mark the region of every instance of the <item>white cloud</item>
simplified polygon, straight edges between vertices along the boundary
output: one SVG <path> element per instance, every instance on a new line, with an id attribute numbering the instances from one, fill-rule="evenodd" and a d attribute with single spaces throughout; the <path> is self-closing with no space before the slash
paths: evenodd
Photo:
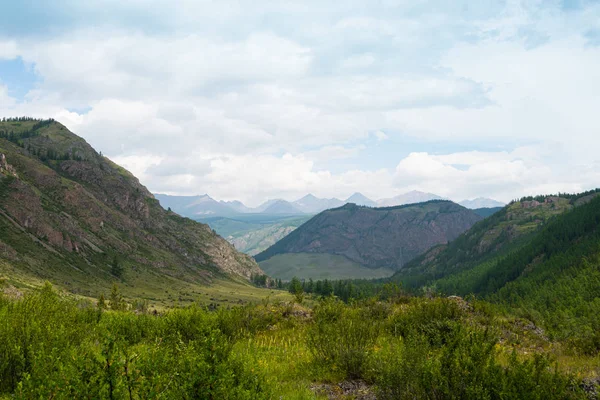
<path id="1" fill-rule="evenodd" d="M 7 60 L 13 59 L 17 57 L 19 53 L 17 43 L 13 40 L 10 40 L 6 41 L 0 41 L 0 60 L 4 59 Z"/>
<path id="2" fill-rule="evenodd" d="M 394 178 L 394 184 L 399 187 L 429 191 L 459 201 L 465 198 L 473 198 L 482 194 L 505 201 L 532 194 L 547 194 L 562 191 L 576 192 L 590 189 L 597 184 L 598 173 L 589 168 L 577 166 L 569 170 L 565 170 L 560 166 L 552 165 L 547 158 L 547 149 L 530 147 L 519 148 L 512 152 L 478 152 L 456 153 L 444 155 L 433 155 L 426 153 L 411 153 L 397 165 Z M 551 158 L 560 157 L 560 149 L 556 149 L 557 153 L 550 154 Z M 573 180 L 574 175 L 579 175 L 578 180 Z M 529 157 L 521 157 L 527 153 Z"/>
<path id="3" fill-rule="evenodd" d="M 374 135 L 377 139 L 379 141 L 381 141 L 389 139 L 389 136 L 384 132 L 380 130 L 379 130 L 375 132 Z"/>
<path id="4" fill-rule="evenodd" d="M 8 92 L 8 88 L 0 83 L 0 109 L 12 107 L 15 103 L 15 99 L 9 96 Z"/>
<path id="5" fill-rule="evenodd" d="M 20 58 L 33 67 L 41 80 L 23 100 L 10 98 L 6 87 L 0 86 L 0 115 L 53 116 L 90 141 L 93 146 L 126 165 L 152 190 L 176 193 L 210 193 L 216 197 L 260 202 L 266 197 L 296 197 L 310 191 L 322 196 L 346 196 L 357 190 L 377 199 L 415 188 L 461 198 L 483 196 L 507 199 L 540 191 L 584 189 L 598 181 L 596 148 L 600 146 L 596 111 L 600 89 L 600 47 L 591 46 L 584 33 L 597 25 L 600 8 L 592 4 L 564 15 L 556 5 L 528 1 L 467 3 L 427 2 L 349 2 L 333 5 L 314 2 L 259 2 L 249 7 L 237 2 L 157 1 L 151 9 L 144 1 L 103 3 L 73 2 L 68 13 L 93 17 L 103 7 L 111 17 L 82 28 L 79 22 L 43 36 L 0 35 L 0 59 Z M 139 17 L 139 26 L 123 26 L 129 15 Z M 421 150 L 404 157 L 415 142 Z M 88 112 L 79 114 L 70 110 L 90 107 Z M 330 168 L 329 159 L 344 169 Z M 426 147 L 435 144 L 436 154 Z M 474 150 L 456 152 L 455 148 Z"/>

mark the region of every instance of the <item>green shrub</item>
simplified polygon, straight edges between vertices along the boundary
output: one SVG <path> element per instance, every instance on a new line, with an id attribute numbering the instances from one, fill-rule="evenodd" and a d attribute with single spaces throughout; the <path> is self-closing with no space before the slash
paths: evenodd
<path id="1" fill-rule="evenodd" d="M 250 306 L 237 307 L 230 309 L 222 309 L 217 312 L 217 325 L 221 331 L 231 339 L 238 339 L 245 336 L 257 334 L 257 332 L 265 330 L 281 321 L 282 317 L 282 313 L 277 306 L 272 306 L 274 311 L 270 308 L 268 303 L 261 306 Z"/>
<path id="2" fill-rule="evenodd" d="M 426 336 L 422 335 L 409 336 L 401 346 L 392 347 L 388 352 L 373 362 L 377 366 L 375 374 L 380 398 L 385 399 L 413 398 L 444 399 L 556 399 L 581 398 L 582 394 L 576 387 L 569 376 L 559 374 L 557 370 L 553 370 L 547 357 L 539 355 L 530 360 L 520 361 L 514 352 L 507 367 L 502 367 L 498 361 L 495 349 L 496 338 L 486 330 L 462 327 L 456 331 L 452 339 L 440 347 L 434 346 Z"/>
<path id="3" fill-rule="evenodd" d="M 360 378 L 364 374 L 368 358 L 372 351 L 379 334 L 379 323 L 372 319 L 368 312 L 364 308 L 346 306 L 340 301 L 333 298 L 328 298 L 321 301 L 314 309 L 314 321 L 308 332 L 308 346 L 317 362 L 327 365 L 334 365 L 346 374 L 347 378 Z"/>
<path id="4" fill-rule="evenodd" d="M 233 339 L 219 328 L 219 315 L 196 307 L 171 311 L 161 316 L 139 315 L 122 311 L 98 311 L 96 307 L 83 307 L 75 301 L 64 298 L 47 286 L 40 291 L 27 295 L 20 301 L 0 300 L 0 397 L 6 394 L 19 399 L 43 398 L 68 399 L 84 397 L 98 399 L 141 399 L 162 398 L 185 399 L 260 399 L 272 397 L 272 388 L 265 377 L 250 371 L 242 357 L 232 357 Z M 250 324 L 250 329 L 265 326 L 265 319 L 258 318 L 259 324 Z M 237 310 L 230 319 L 237 320 Z"/>
<path id="5" fill-rule="evenodd" d="M 460 320 L 465 315 L 456 302 L 448 299 L 440 298 L 435 299 L 429 300 L 420 299 L 415 300 L 413 305 L 403 312 L 396 315 L 391 318 L 388 329 L 395 336 L 400 336 L 404 338 L 411 336 L 422 336 L 428 340 L 431 345 L 440 346 L 451 340 L 461 325 Z"/>

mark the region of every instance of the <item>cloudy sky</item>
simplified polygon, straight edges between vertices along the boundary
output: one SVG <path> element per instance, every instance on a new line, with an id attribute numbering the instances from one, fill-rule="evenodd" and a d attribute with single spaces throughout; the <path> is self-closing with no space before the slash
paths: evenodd
<path id="1" fill-rule="evenodd" d="M 454 0 L 237 1 L 167 0 L 53 0 L 0 0 L 0 116 L 26 115 L 55 118 L 91 143 L 95 148 L 132 171 L 153 192 L 176 194 L 209 194 L 218 199 L 239 199 L 253 206 L 268 198 L 295 199 L 309 192 L 319 196 L 344 198 L 357 190 L 372 198 L 388 197 L 414 189 L 432 192 L 458 200 L 483 196 L 505 201 L 528 194 L 583 190 L 600 186 L 600 2 L 581 0 Z"/>

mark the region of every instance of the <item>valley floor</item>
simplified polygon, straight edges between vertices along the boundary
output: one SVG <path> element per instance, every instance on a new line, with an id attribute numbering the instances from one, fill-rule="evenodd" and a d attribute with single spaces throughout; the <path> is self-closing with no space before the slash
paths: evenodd
<path id="1" fill-rule="evenodd" d="M 259 263 L 261 267 L 269 276 L 288 281 L 295 277 L 306 280 L 311 279 L 316 280 L 371 279 L 383 278 L 391 276 L 395 271 L 387 268 L 369 268 L 361 265 L 343 256 L 339 255 L 320 253 L 288 253 L 284 254 L 279 254 Z"/>
<path id="2" fill-rule="evenodd" d="M 287 291 L 266 289 L 254 286 L 242 279 L 226 278 L 216 279 L 209 284 L 203 284 L 195 283 L 164 276 L 160 279 L 153 279 L 142 274 L 138 277 L 132 275 L 125 281 L 112 279 L 117 284 L 125 299 L 131 303 L 142 301 L 148 303 L 151 308 L 159 310 L 193 304 L 208 305 L 242 305 L 250 303 L 260 303 L 267 299 L 274 301 L 288 301 L 293 298 Z M 45 283 L 44 279 L 12 267 L 10 263 L 0 260 L 0 280 L 11 286 L 16 293 L 27 293 L 41 288 Z M 109 296 L 110 288 L 107 283 L 90 278 L 88 291 Z M 73 293 L 74 297 L 85 300 L 96 301 L 96 297 L 93 297 L 87 293 Z M 69 286 L 64 286 L 64 290 L 69 290 Z"/>

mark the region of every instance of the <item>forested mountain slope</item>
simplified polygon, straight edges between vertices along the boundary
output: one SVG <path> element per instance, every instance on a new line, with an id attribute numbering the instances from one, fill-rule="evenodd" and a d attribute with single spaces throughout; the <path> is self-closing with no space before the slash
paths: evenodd
<path id="1" fill-rule="evenodd" d="M 236 276 L 247 278 L 253 273 L 261 272 L 254 260 L 240 253 L 207 226 L 164 210 L 150 192 L 131 174 L 94 150 L 90 145 L 53 120 L 39 121 L 23 118 L 0 122 L 0 273 L 13 282 L 22 284 L 36 280 L 49 280 L 76 293 L 95 296 L 109 288 L 116 280 L 124 283 L 124 291 L 144 284 L 150 291 L 164 291 L 177 282 L 209 283 L 216 277 Z"/>
<path id="2" fill-rule="evenodd" d="M 453 240 L 482 218 L 472 211 L 449 201 L 431 201 L 425 203 L 383 208 L 371 208 L 348 204 L 340 208 L 324 211 L 311 219 L 268 249 L 256 256 L 257 261 L 266 260 L 278 254 L 291 253 L 324 253 L 342 255 L 362 265 L 372 268 L 386 267 L 397 270 L 407 262 L 435 245 Z"/>
<path id="3" fill-rule="evenodd" d="M 432 281 L 436 281 L 448 275 L 468 271 L 473 268 L 508 252 L 527 242 L 528 238 L 542 225 L 554 216 L 559 215 L 573 207 L 572 201 L 566 198 L 551 197 L 538 200 L 542 201 L 524 199 L 518 202 L 513 202 L 487 218 L 477 223 L 470 229 L 448 244 L 435 247 L 411 261 L 392 278 L 398 281 L 402 281 L 405 286 L 417 287 Z"/>
<path id="4" fill-rule="evenodd" d="M 474 294 L 523 313 L 531 319 L 542 321 L 552 336 L 578 342 L 578 348 L 593 352 L 600 348 L 600 198 L 594 191 L 586 194 L 542 199 L 529 199 L 509 205 L 501 212 L 478 224 L 447 247 L 435 249 L 411 263 L 406 271 L 402 271 L 393 278 L 410 287 L 429 286 L 447 295 L 453 294 L 462 295 Z M 518 214 L 518 210 L 532 210 L 526 218 L 527 213 Z"/>

